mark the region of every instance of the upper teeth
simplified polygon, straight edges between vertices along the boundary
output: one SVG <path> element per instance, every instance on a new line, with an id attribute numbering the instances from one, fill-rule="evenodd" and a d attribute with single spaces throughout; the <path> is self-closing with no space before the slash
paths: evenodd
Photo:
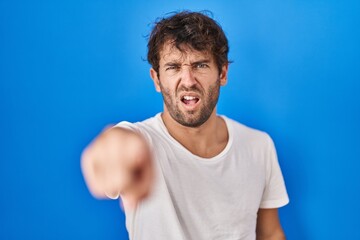
<path id="1" fill-rule="evenodd" d="M 192 96 L 184 96 L 183 98 L 186 100 L 193 100 L 196 98 Z"/>

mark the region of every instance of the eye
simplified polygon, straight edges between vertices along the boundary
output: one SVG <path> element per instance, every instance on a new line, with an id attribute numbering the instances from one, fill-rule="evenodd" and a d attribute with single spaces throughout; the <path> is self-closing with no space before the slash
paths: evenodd
<path id="1" fill-rule="evenodd" d="M 200 68 L 200 69 L 204 68 L 208 68 L 209 67 L 208 64 L 204 63 L 198 63 L 197 65 L 196 63 L 196 68 Z"/>
<path id="2" fill-rule="evenodd" d="M 165 71 L 174 70 L 178 70 L 180 67 L 176 65 L 168 65 L 165 69 Z"/>

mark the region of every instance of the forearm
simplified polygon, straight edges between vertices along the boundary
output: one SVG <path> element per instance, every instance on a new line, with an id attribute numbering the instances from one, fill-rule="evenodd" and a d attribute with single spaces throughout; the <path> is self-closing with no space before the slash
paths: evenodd
<path id="1" fill-rule="evenodd" d="M 256 230 L 256 240 L 285 240 L 286 238 L 283 230 L 280 223 L 278 215 L 278 210 L 276 209 L 259 209 Z"/>
<path id="2" fill-rule="evenodd" d="M 281 230 L 279 230 L 275 232 L 270 235 L 263 235 L 259 233 L 257 233 L 256 240 L 286 240 L 286 238 L 284 232 Z"/>

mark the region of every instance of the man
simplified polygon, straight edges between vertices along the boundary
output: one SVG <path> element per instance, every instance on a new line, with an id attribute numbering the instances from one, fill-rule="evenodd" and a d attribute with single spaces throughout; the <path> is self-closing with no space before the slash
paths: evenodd
<path id="1" fill-rule="evenodd" d="M 121 122 L 115 127 L 106 130 L 97 137 L 84 152 L 82 158 L 82 170 L 89 189 L 94 196 L 100 198 L 121 198 L 126 216 L 126 225 L 131 239 L 167 239 L 196 239 L 285 239 L 279 220 L 277 208 L 287 204 L 288 198 L 272 140 L 267 134 L 247 127 L 224 116 L 217 116 L 216 109 L 220 87 L 226 84 L 228 69 L 228 44 L 225 34 L 216 22 L 204 14 L 193 12 L 181 12 L 157 22 L 150 36 L 148 44 L 148 60 L 152 67 L 150 71 L 156 90 L 162 94 L 164 102 L 164 111 L 152 118 L 136 123 Z"/>

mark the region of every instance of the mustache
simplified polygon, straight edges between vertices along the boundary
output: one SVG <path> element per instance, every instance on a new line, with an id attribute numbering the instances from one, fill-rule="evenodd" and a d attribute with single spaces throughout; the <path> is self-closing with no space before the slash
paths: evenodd
<path id="1" fill-rule="evenodd" d="M 182 86 L 178 89 L 178 93 L 183 92 L 193 92 L 197 93 L 202 94 L 201 88 L 200 90 L 198 87 L 194 86 L 188 87 Z"/>

